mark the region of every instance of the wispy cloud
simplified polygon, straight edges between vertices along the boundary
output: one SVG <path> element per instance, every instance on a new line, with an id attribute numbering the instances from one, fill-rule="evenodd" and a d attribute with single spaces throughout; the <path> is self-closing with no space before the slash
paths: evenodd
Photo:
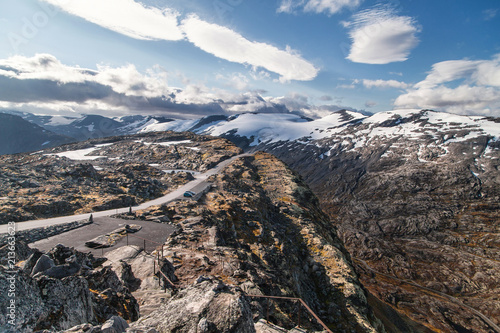
<path id="1" fill-rule="evenodd" d="M 387 6 L 376 6 L 375 8 L 362 11 L 354 15 L 352 21 L 348 22 L 343 22 L 344 27 L 349 28 L 349 35 L 352 42 L 348 59 L 354 62 L 370 64 L 387 64 L 393 62 L 399 62 L 407 60 L 411 50 L 416 47 L 419 41 L 416 35 L 420 30 L 415 19 L 407 16 L 398 16 L 392 8 Z"/>
<path id="2" fill-rule="evenodd" d="M 295 80 L 311 80 L 316 77 L 319 70 L 291 49 L 281 50 L 274 46 L 268 44 L 248 40 L 241 35 L 230 29 L 219 25 L 209 23 L 200 19 L 197 16 L 193 15 L 182 21 L 182 28 L 190 42 L 204 51 L 222 59 L 237 63 L 246 64 L 256 67 L 261 67 L 280 75 L 282 81 Z"/>
<path id="3" fill-rule="evenodd" d="M 331 15 L 335 14 L 339 12 L 345 8 L 353 9 L 359 6 L 363 0 L 282 0 L 280 5 L 276 11 L 286 13 L 294 13 L 297 9 L 301 9 L 305 12 L 324 13 Z"/>
<path id="4" fill-rule="evenodd" d="M 490 60 L 455 60 L 440 62 L 433 65 L 431 71 L 424 80 L 416 84 L 395 100 L 395 107 L 410 107 L 438 109 L 461 114 L 489 114 L 495 116 L 500 116 L 500 54 L 498 54 Z"/>
<path id="5" fill-rule="evenodd" d="M 132 38 L 147 40 L 180 40 L 184 38 L 182 32 L 178 26 L 178 18 L 179 14 L 172 10 L 168 9 L 161 10 L 153 7 L 147 7 L 139 3 L 132 0 L 73 0 L 69 1 L 53 0 L 42 0 L 59 8 L 73 15 L 83 18 L 88 21 Z"/>
<path id="6" fill-rule="evenodd" d="M 499 10 L 498 8 L 496 9 L 488 9 L 483 11 L 483 16 L 484 20 L 488 21 L 494 19 L 497 15 Z"/>
<path id="7" fill-rule="evenodd" d="M 410 87 L 410 85 L 404 82 L 399 81 L 395 80 L 380 80 L 382 79 L 374 80 L 365 79 L 361 81 L 366 88 L 388 88 L 405 89 L 409 87 Z"/>
<path id="8" fill-rule="evenodd" d="M 163 9 L 148 7 L 132 0 L 73 0 L 69 1 L 51 0 L 41 0 L 56 6 L 71 14 L 82 18 L 88 21 L 132 38 L 147 40 L 168 40 L 172 41 L 187 40 L 199 48 L 221 59 L 250 66 L 263 68 L 280 76 L 280 80 L 284 82 L 292 80 L 313 80 L 319 71 L 313 64 L 307 61 L 290 48 L 280 49 L 270 44 L 249 40 L 231 29 L 204 21 L 194 15 L 190 15 L 181 22 L 180 14 L 168 8 Z"/>

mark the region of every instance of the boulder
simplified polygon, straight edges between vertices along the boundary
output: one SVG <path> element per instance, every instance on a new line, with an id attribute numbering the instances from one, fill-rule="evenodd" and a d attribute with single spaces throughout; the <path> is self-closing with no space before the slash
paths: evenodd
<path id="1" fill-rule="evenodd" d="M 37 261 L 31 272 L 32 277 L 33 276 L 38 273 L 42 272 L 42 273 L 51 268 L 56 266 L 55 265 L 54 260 L 53 260 L 48 256 L 44 254 L 40 256 L 40 257 Z"/>
<path id="2" fill-rule="evenodd" d="M 221 290 L 222 281 L 214 279 L 201 281 L 200 284 L 196 282 L 174 296 L 158 309 L 150 314 L 140 319 L 135 323 L 131 324 L 131 328 L 142 327 L 154 328 L 160 332 L 228 332 L 251 333 L 255 332 L 252 313 L 247 299 L 239 288 L 227 286 Z"/>
<path id="3" fill-rule="evenodd" d="M 129 326 L 127 322 L 122 318 L 117 316 L 113 316 L 103 324 L 101 328 L 101 333 L 122 333 L 126 331 L 126 330 Z"/>

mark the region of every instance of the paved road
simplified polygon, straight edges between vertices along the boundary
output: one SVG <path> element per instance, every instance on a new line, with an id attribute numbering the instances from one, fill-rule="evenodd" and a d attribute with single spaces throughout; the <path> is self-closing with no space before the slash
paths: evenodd
<path id="1" fill-rule="evenodd" d="M 143 249 L 144 245 L 144 239 L 146 239 L 146 248 L 149 252 L 165 242 L 170 235 L 174 232 L 176 228 L 170 224 L 158 223 L 147 221 L 118 219 L 109 217 L 96 218 L 92 224 L 35 242 L 30 244 L 30 248 L 36 248 L 42 251 L 48 251 L 58 244 L 62 244 L 69 247 L 73 247 L 80 252 L 91 252 L 96 255 L 100 256 L 119 247 L 127 245 L 136 245 Z M 142 229 L 137 232 L 126 237 L 121 238 L 114 246 L 102 249 L 91 249 L 85 246 L 85 242 L 99 236 L 107 234 L 116 229 L 122 227 L 127 224 L 134 224 L 142 226 Z"/>
<path id="2" fill-rule="evenodd" d="M 201 174 L 195 175 L 195 179 L 162 197 L 140 204 L 139 206 L 133 207 L 133 210 L 140 210 L 148 208 L 155 205 L 159 205 L 167 203 L 183 197 L 184 192 L 190 190 L 195 190 L 199 188 L 204 188 L 210 184 L 206 181 L 207 178 L 220 172 L 225 167 L 233 161 L 243 156 L 247 156 L 251 154 L 240 154 L 220 163 L 215 167 Z M 16 230 L 20 231 L 25 230 L 53 225 L 62 224 L 87 219 L 90 217 L 90 213 L 83 214 L 46 219 L 21 222 L 16 223 Z M 105 217 L 121 213 L 126 213 L 129 211 L 129 207 L 123 207 L 125 208 L 113 209 L 104 211 L 94 212 L 92 214 L 94 218 L 101 217 Z M 8 232 L 8 225 L 0 225 L 0 234 Z"/>

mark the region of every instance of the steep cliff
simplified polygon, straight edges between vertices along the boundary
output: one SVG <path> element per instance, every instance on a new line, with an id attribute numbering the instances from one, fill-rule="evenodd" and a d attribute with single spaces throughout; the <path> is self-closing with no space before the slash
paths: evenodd
<path id="1" fill-rule="evenodd" d="M 370 292 L 400 312 L 434 330 L 458 332 L 492 332 L 500 322 L 500 301 L 498 297 L 500 282 L 500 236 L 499 232 L 500 192 L 500 154 L 498 138 L 494 135 L 500 128 L 499 119 L 463 117 L 429 111 L 396 112 L 377 115 L 344 127 L 332 128 L 330 134 L 321 139 L 270 143 L 258 147 L 276 155 L 300 173 L 318 196 L 322 207 L 338 228 L 340 236 L 353 257 L 361 274 L 361 279 Z"/>

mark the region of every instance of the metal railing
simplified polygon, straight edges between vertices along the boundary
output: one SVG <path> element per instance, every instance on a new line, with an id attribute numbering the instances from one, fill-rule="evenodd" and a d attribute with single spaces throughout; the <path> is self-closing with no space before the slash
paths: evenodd
<path id="1" fill-rule="evenodd" d="M 300 298 L 277 296 L 255 295 L 247 294 L 245 295 L 249 297 L 262 298 L 266 298 L 267 302 L 266 321 L 269 322 L 269 300 L 272 299 L 285 300 L 294 301 L 299 303 L 298 312 L 298 327 L 301 328 L 301 305 L 304 306 L 308 313 L 312 315 L 315 320 L 329 333 L 333 333 L 328 327 L 314 312 L 305 302 L 305 301 Z"/>
<path id="2" fill-rule="evenodd" d="M 145 254 L 151 255 L 154 257 L 153 264 L 153 273 L 156 277 L 157 270 L 159 275 L 158 282 L 159 287 L 161 287 L 161 283 L 162 277 L 166 281 L 163 286 L 166 293 L 167 287 L 167 282 L 173 289 L 177 289 L 177 285 L 173 282 L 161 271 L 160 264 L 160 252 L 161 254 L 161 258 L 165 257 L 164 256 L 164 244 L 157 242 L 138 236 L 126 233 L 126 245 L 129 246 L 129 236 L 132 237 L 143 240 L 143 250 Z M 157 256 L 152 255 L 152 251 L 149 254 L 147 251 L 147 242 L 149 242 L 158 245 L 153 249 L 157 250 Z M 110 245 L 103 244 L 99 246 L 94 247 L 91 249 L 101 249 L 101 256 L 104 257 L 104 248 L 110 248 Z M 155 268 L 158 267 L 158 270 Z"/>
<path id="3" fill-rule="evenodd" d="M 298 302 L 298 312 L 297 317 L 298 327 L 301 328 L 301 307 L 303 306 L 312 317 L 329 333 L 333 333 L 328 327 L 307 304 L 305 301 L 300 298 L 279 296 L 270 296 L 262 295 L 244 294 L 248 297 L 259 298 L 263 298 L 267 299 L 266 319 L 269 324 L 269 300 L 273 299 L 276 300 L 284 300 Z M 159 275 L 158 284 L 160 288 L 162 277 L 165 281 L 163 288 L 166 293 L 167 287 L 167 282 L 174 290 L 179 287 L 167 277 L 160 269 L 160 252 L 163 259 L 164 255 L 164 244 L 127 233 L 126 236 L 127 247 L 129 244 L 128 237 L 131 236 L 143 240 L 143 252 L 151 256 L 153 251 L 148 254 L 146 246 L 148 242 L 159 245 L 154 249 L 158 251 L 155 257 L 153 254 L 154 259 L 153 262 L 153 273 L 156 277 L 156 267 L 158 264 L 158 271 Z M 229 261 L 223 259 L 220 253 L 215 253 L 222 265 L 227 264 L 233 268 Z M 93 248 L 95 249 L 100 248 L 103 250 L 108 247 L 104 245 Z M 101 255 L 104 255 L 103 251 Z"/>

